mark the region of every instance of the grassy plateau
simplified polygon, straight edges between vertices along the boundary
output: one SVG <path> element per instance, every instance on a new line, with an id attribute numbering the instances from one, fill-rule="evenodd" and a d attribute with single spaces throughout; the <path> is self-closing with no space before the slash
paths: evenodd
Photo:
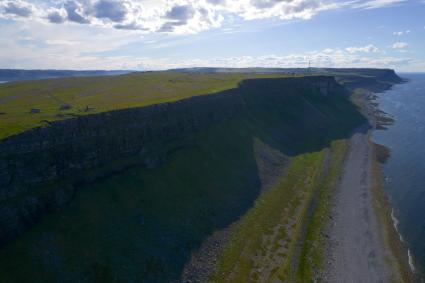
<path id="1" fill-rule="evenodd" d="M 0 140 L 4 138 L 35 127 L 45 125 L 46 121 L 51 122 L 81 115 L 86 115 L 114 110 L 145 106 L 167 102 L 171 102 L 194 96 L 205 95 L 235 88 L 242 80 L 252 78 L 262 78 L 285 77 L 290 76 L 285 74 L 270 74 L 266 75 L 256 74 L 192 74 L 172 72 L 148 72 L 144 73 L 135 73 L 118 76 L 113 76 L 78 78 L 67 78 L 20 82 L 0 84 Z M 38 109 L 40 113 L 31 113 L 31 109 Z"/>

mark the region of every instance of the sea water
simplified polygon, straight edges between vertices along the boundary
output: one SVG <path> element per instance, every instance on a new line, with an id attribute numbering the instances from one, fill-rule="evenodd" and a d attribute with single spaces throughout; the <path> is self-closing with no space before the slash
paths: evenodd
<path id="1" fill-rule="evenodd" d="M 382 166 L 385 176 L 385 189 L 393 207 L 392 217 L 397 230 L 400 234 L 400 239 L 405 242 L 409 250 L 409 261 L 411 268 L 423 274 L 425 267 L 425 74 L 402 74 L 401 76 L 409 81 L 403 84 L 397 85 L 390 90 L 378 95 L 379 108 L 390 115 L 395 119 L 395 123 L 383 131 L 379 130 L 374 132 L 373 138 L 375 142 L 391 148 L 391 155 L 387 163 Z"/>

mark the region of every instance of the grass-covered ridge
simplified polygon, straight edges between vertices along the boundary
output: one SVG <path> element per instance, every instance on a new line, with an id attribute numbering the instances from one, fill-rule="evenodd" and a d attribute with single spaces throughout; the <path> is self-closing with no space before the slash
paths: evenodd
<path id="1" fill-rule="evenodd" d="M 192 74 L 172 72 L 146 72 L 115 76 L 53 79 L 0 84 L 0 139 L 7 137 L 38 126 L 45 125 L 46 121 L 51 122 L 77 116 L 128 108 L 146 106 L 161 103 L 175 101 L 194 96 L 205 95 L 231 89 L 236 88 L 241 81 L 251 78 L 289 77 L 285 74 L 216 74 Z M 30 113 L 31 109 L 38 109 L 40 113 Z"/>

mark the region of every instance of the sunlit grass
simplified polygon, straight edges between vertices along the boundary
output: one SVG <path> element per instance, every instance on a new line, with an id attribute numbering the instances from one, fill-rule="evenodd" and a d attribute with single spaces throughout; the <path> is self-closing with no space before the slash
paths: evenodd
<path id="1" fill-rule="evenodd" d="M 277 74 L 264 75 L 260 74 L 202 74 L 194 73 L 190 74 L 173 72 L 149 72 L 145 73 L 135 73 L 118 76 L 75 78 L 55 79 L 10 83 L 0 85 L 0 135 L 0 139 L 43 124 L 47 121 L 56 121 L 71 117 L 134 107 L 138 107 L 174 101 L 195 96 L 204 95 L 219 92 L 237 87 L 242 80 L 252 78 L 263 78 L 284 77 L 289 75 Z M 68 110 L 59 110 L 62 104 L 69 104 L 72 108 Z M 35 114 L 30 113 L 30 109 L 39 109 L 40 113 Z"/>

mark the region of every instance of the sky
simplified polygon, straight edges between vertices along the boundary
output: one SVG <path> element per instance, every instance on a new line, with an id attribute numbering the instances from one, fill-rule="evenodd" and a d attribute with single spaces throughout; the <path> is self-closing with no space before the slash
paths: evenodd
<path id="1" fill-rule="evenodd" d="M 40 69 L 111 70 L 157 70 L 187 67 L 307 67 L 310 60 L 312 67 L 360 67 L 393 68 L 400 72 L 425 72 L 425 0 L 196 0 L 0 0 L 0 68 Z"/>

